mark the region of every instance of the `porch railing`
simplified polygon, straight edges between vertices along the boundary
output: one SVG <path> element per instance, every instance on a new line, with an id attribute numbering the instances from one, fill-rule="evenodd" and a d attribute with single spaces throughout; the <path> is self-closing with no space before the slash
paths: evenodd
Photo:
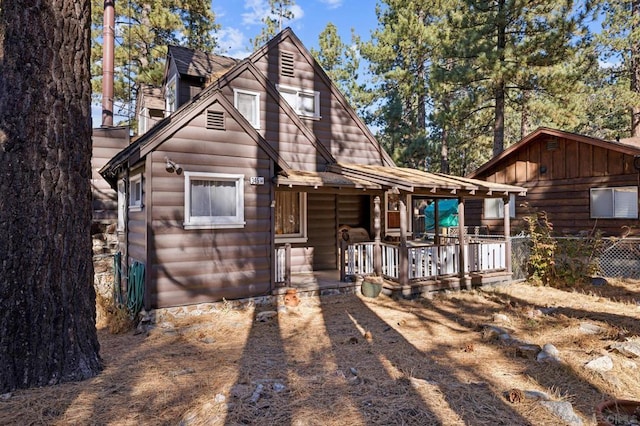
<path id="1" fill-rule="evenodd" d="M 484 241 L 482 242 L 470 242 L 468 246 L 468 253 L 466 265 L 467 267 L 467 272 L 479 272 L 506 269 L 506 241 Z"/>
<path id="2" fill-rule="evenodd" d="M 347 245 L 347 255 L 346 259 L 347 265 L 347 271 L 360 271 L 357 273 L 363 275 L 374 274 L 374 242 L 362 242 L 362 243 Z"/>
<path id="3" fill-rule="evenodd" d="M 274 261 L 275 265 L 275 281 L 276 285 L 283 286 L 290 286 L 291 256 L 291 245 L 288 243 L 284 245 L 276 247 L 275 252 Z"/>
<path id="4" fill-rule="evenodd" d="M 460 262 L 460 244 L 443 244 L 405 247 L 407 258 L 407 277 L 411 280 L 423 280 L 434 279 L 440 276 L 449 276 L 459 274 Z M 503 236 L 502 239 L 491 239 L 473 240 L 464 245 L 465 273 L 480 273 L 494 271 L 505 270 L 507 261 L 506 250 L 506 241 Z M 368 275 L 375 273 L 374 262 L 375 242 L 362 242 L 354 244 L 347 244 L 341 256 L 341 276 Z M 400 246 L 381 242 L 381 259 L 382 275 L 393 280 L 400 280 Z M 290 285 L 291 258 L 291 244 L 276 247 L 274 259 L 276 285 Z"/>
<path id="5" fill-rule="evenodd" d="M 439 276 L 446 276 L 458 274 L 460 266 L 460 244 L 448 244 L 444 245 L 435 245 L 406 247 L 408 263 L 408 278 L 414 280 L 434 279 Z M 500 240 L 473 241 L 464 245 L 465 273 L 486 272 L 506 269 L 506 240 Z M 374 243 L 369 242 L 348 245 L 345 266 L 345 275 L 366 275 L 374 272 Z M 399 279 L 400 257 L 400 246 L 391 244 L 381 243 L 382 263 L 382 275 L 392 279 Z"/>

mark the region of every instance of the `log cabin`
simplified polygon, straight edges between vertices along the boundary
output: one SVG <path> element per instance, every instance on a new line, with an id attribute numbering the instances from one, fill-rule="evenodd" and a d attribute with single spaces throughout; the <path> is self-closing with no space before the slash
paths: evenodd
<path id="1" fill-rule="evenodd" d="M 512 194 L 511 206 L 512 230 L 524 229 L 523 216 L 532 212 L 546 212 L 555 232 L 559 235 L 583 235 L 598 230 L 606 236 L 638 235 L 638 193 L 640 162 L 640 145 L 638 139 L 605 140 L 550 128 L 539 128 L 474 171 L 468 177 L 496 183 L 516 185 L 526 188 L 526 199 Z M 467 209 L 469 225 L 482 226 L 498 233 L 503 232 L 502 208 L 500 199 L 487 199 L 482 202 L 470 202 Z"/>
<path id="2" fill-rule="evenodd" d="M 144 265 L 144 305 L 148 309 L 281 294 L 285 288 L 301 285 L 306 277 L 329 271 L 336 283 L 364 275 L 384 276 L 390 289 L 409 296 L 428 289 L 510 280 L 509 241 L 503 234 L 484 241 L 466 236 L 464 204 L 467 199 L 501 196 L 507 210 L 511 194 L 524 195 L 523 187 L 396 167 L 392 160 L 294 33 L 288 27 L 243 61 L 193 53 L 183 48 L 169 50 L 165 76 L 166 116 L 111 159 L 100 172 L 118 193 L 119 205 L 118 224 L 122 269 Z M 423 207 L 440 198 L 457 199 L 459 219 L 454 236 L 435 225 L 434 233 L 425 232 Z M 188 65 L 189 57 L 200 59 L 198 68 Z M 508 214 L 503 227 L 509 229 Z"/>

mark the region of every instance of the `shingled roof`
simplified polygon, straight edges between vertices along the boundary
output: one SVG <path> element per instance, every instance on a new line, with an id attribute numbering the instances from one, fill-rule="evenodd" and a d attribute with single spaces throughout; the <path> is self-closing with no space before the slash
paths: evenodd
<path id="1" fill-rule="evenodd" d="M 218 76 L 223 74 L 237 64 L 238 60 L 228 57 L 211 53 L 207 53 L 179 46 L 168 46 L 168 57 L 172 58 L 181 76 L 202 77 L 208 79 L 214 76 Z"/>

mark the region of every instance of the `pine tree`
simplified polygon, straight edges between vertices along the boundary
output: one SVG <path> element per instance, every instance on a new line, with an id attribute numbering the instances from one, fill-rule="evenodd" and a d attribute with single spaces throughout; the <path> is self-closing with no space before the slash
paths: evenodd
<path id="1" fill-rule="evenodd" d="M 215 33 L 219 28 L 215 21 L 210 2 L 206 0 L 131 0 L 123 1 L 115 0 L 116 22 L 115 67 L 114 100 L 121 110 L 121 115 L 131 116 L 133 111 L 132 100 L 135 99 L 134 93 L 141 83 L 159 86 L 162 81 L 167 50 L 166 46 L 170 44 L 179 45 L 205 51 L 213 51 L 217 45 Z M 93 91 L 98 97 L 101 92 L 102 78 L 102 28 L 103 0 L 92 0 L 92 59 Z"/>
<path id="2" fill-rule="evenodd" d="M 319 50 L 311 48 L 312 54 L 345 96 L 353 108 L 363 117 L 366 113 L 366 109 L 371 102 L 372 98 L 371 94 L 359 80 L 360 64 L 358 47 L 358 40 L 352 28 L 351 33 L 351 45 L 345 44 L 339 36 L 337 27 L 333 23 L 328 23 L 324 30 L 319 34 Z"/>
<path id="3" fill-rule="evenodd" d="M 270 11 L 268 15 L 262 18 L 263 26 L 260 33 L 256 38 L 251 40 L 254 49 L 258 48 L 269 40 L 283 29 L 285 23 L 295 18 L 292 8 L 295 4 L 295 0 L 268 0 Z"/>
<path id="4" fill-rule="evenodd" d="M 616 87 L 617 105 L 626 108 L 631 118 L 628 122 L 628 127 L 623 132 L 631 136 L 640 136 L 640 0 L 618 1 L 599 0 L 597 10 L 603 12 L 603 30 L 596 39 L 600 48 L 601 57 L 603 61 L 613 63 L 608 69 L 611 83 Z"/>
<path id="5" fill-rule="evenodd" d="M 491 119 L 493 139 L 493 156 L 504 150 L 506 114 L 510 111 L 521 111 L 521 129 L 527 129 L 530 102 L 542 95 L 550 97 L 558 96 L 571 91 L 576 81 L 575 46 L 572 42 L 581 29 L 579 17 L 573 14 L 573 1 L 539 0 L 524 2 L 520 0 L 498 0 L 487 2 L 464 0 L 465 7 L 451 14 L 450 22 L 456 40 L 446 57 L 453 61 L 453 72 L 448 75 L 452 84 L 459 87 L 466 87 L 471 107 L 479 112 L 489 107 L 494 112 Z"/>
<path id="6" fill-rule="evenodd" d="M 93 283 L 92 249 L 90 232 L 92 215 L 90 181 L 91 176 L 90 57 L 90 0 L 63 1 L 41 0 L 25 7 L 24 2 L 0 2 L 0 166 L 0 260 L 0 394 L 19 388 L 36 387 L 86 379 L 95 376 L 102 369 L 95 323 L 95 293 Z"/>
<path id="7" fill-rule="evenodd" d="M 361 44 L 362 55 L 370 62 L 378 95 L 382 101 L 378 110 L 371 118 L 371 122 L 380 129 L 379 138 L 397 162 L 407 165 L 432 165 L 430 158 L 434 149 L 429 144 L 427 128 L 428 88 L 428 66 L 433 57 L 436 42 L 432 23 L 440 2 L 408 0 L 387 0 L 377 7 L 379 26 L 373 33 L 371 42 Z"/>

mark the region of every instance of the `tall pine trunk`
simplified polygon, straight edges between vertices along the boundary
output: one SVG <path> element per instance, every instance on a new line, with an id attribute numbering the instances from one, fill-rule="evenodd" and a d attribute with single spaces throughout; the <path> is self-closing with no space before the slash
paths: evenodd
<path id="1" fill-rule="evenodd" d="M 640 46 L 636 43 L 631 43 L 631 91 L 640 96 Z M 640 105 L 634 105 L 631 110 L 631 137 L 640 137 Z M 640 0 L 634 0 L 632 3 L 632 14 L 631 21 L 636 23 L 640 16 Z M 636 31 L 637 27 L 633 26 L 632 30 Z"/>
<path id="2" fill-rule="evenodd" d="M 89 67 L 90 43 L 90 0 L 61 1 L 55 0 L 24 1 L 2 1 L 0 9 L 0 195 L 0 376 L 0 393 L 16 389 L 85 379 L 96 375 L 101 369 L 95 321 L 95 294 L 93 284 L 92 248 L 90 232 L 91 220 L 90 166 L 91 152 L 90 78 Z"/>
<path id="3" fill-rule="evenodd" d="M 500 75 L 495 79 L 494 88 L 495 104 L 493 137 L 493 156 L 500 154 L 504 148 L 505 103 L 505 81 L 502 73 L 505 65 L 506 33 L 505 0 L 498 0 L 498 14 L 496 24 L 497 38 L 496 39 L 499 65 L 499 71 Z"/>

